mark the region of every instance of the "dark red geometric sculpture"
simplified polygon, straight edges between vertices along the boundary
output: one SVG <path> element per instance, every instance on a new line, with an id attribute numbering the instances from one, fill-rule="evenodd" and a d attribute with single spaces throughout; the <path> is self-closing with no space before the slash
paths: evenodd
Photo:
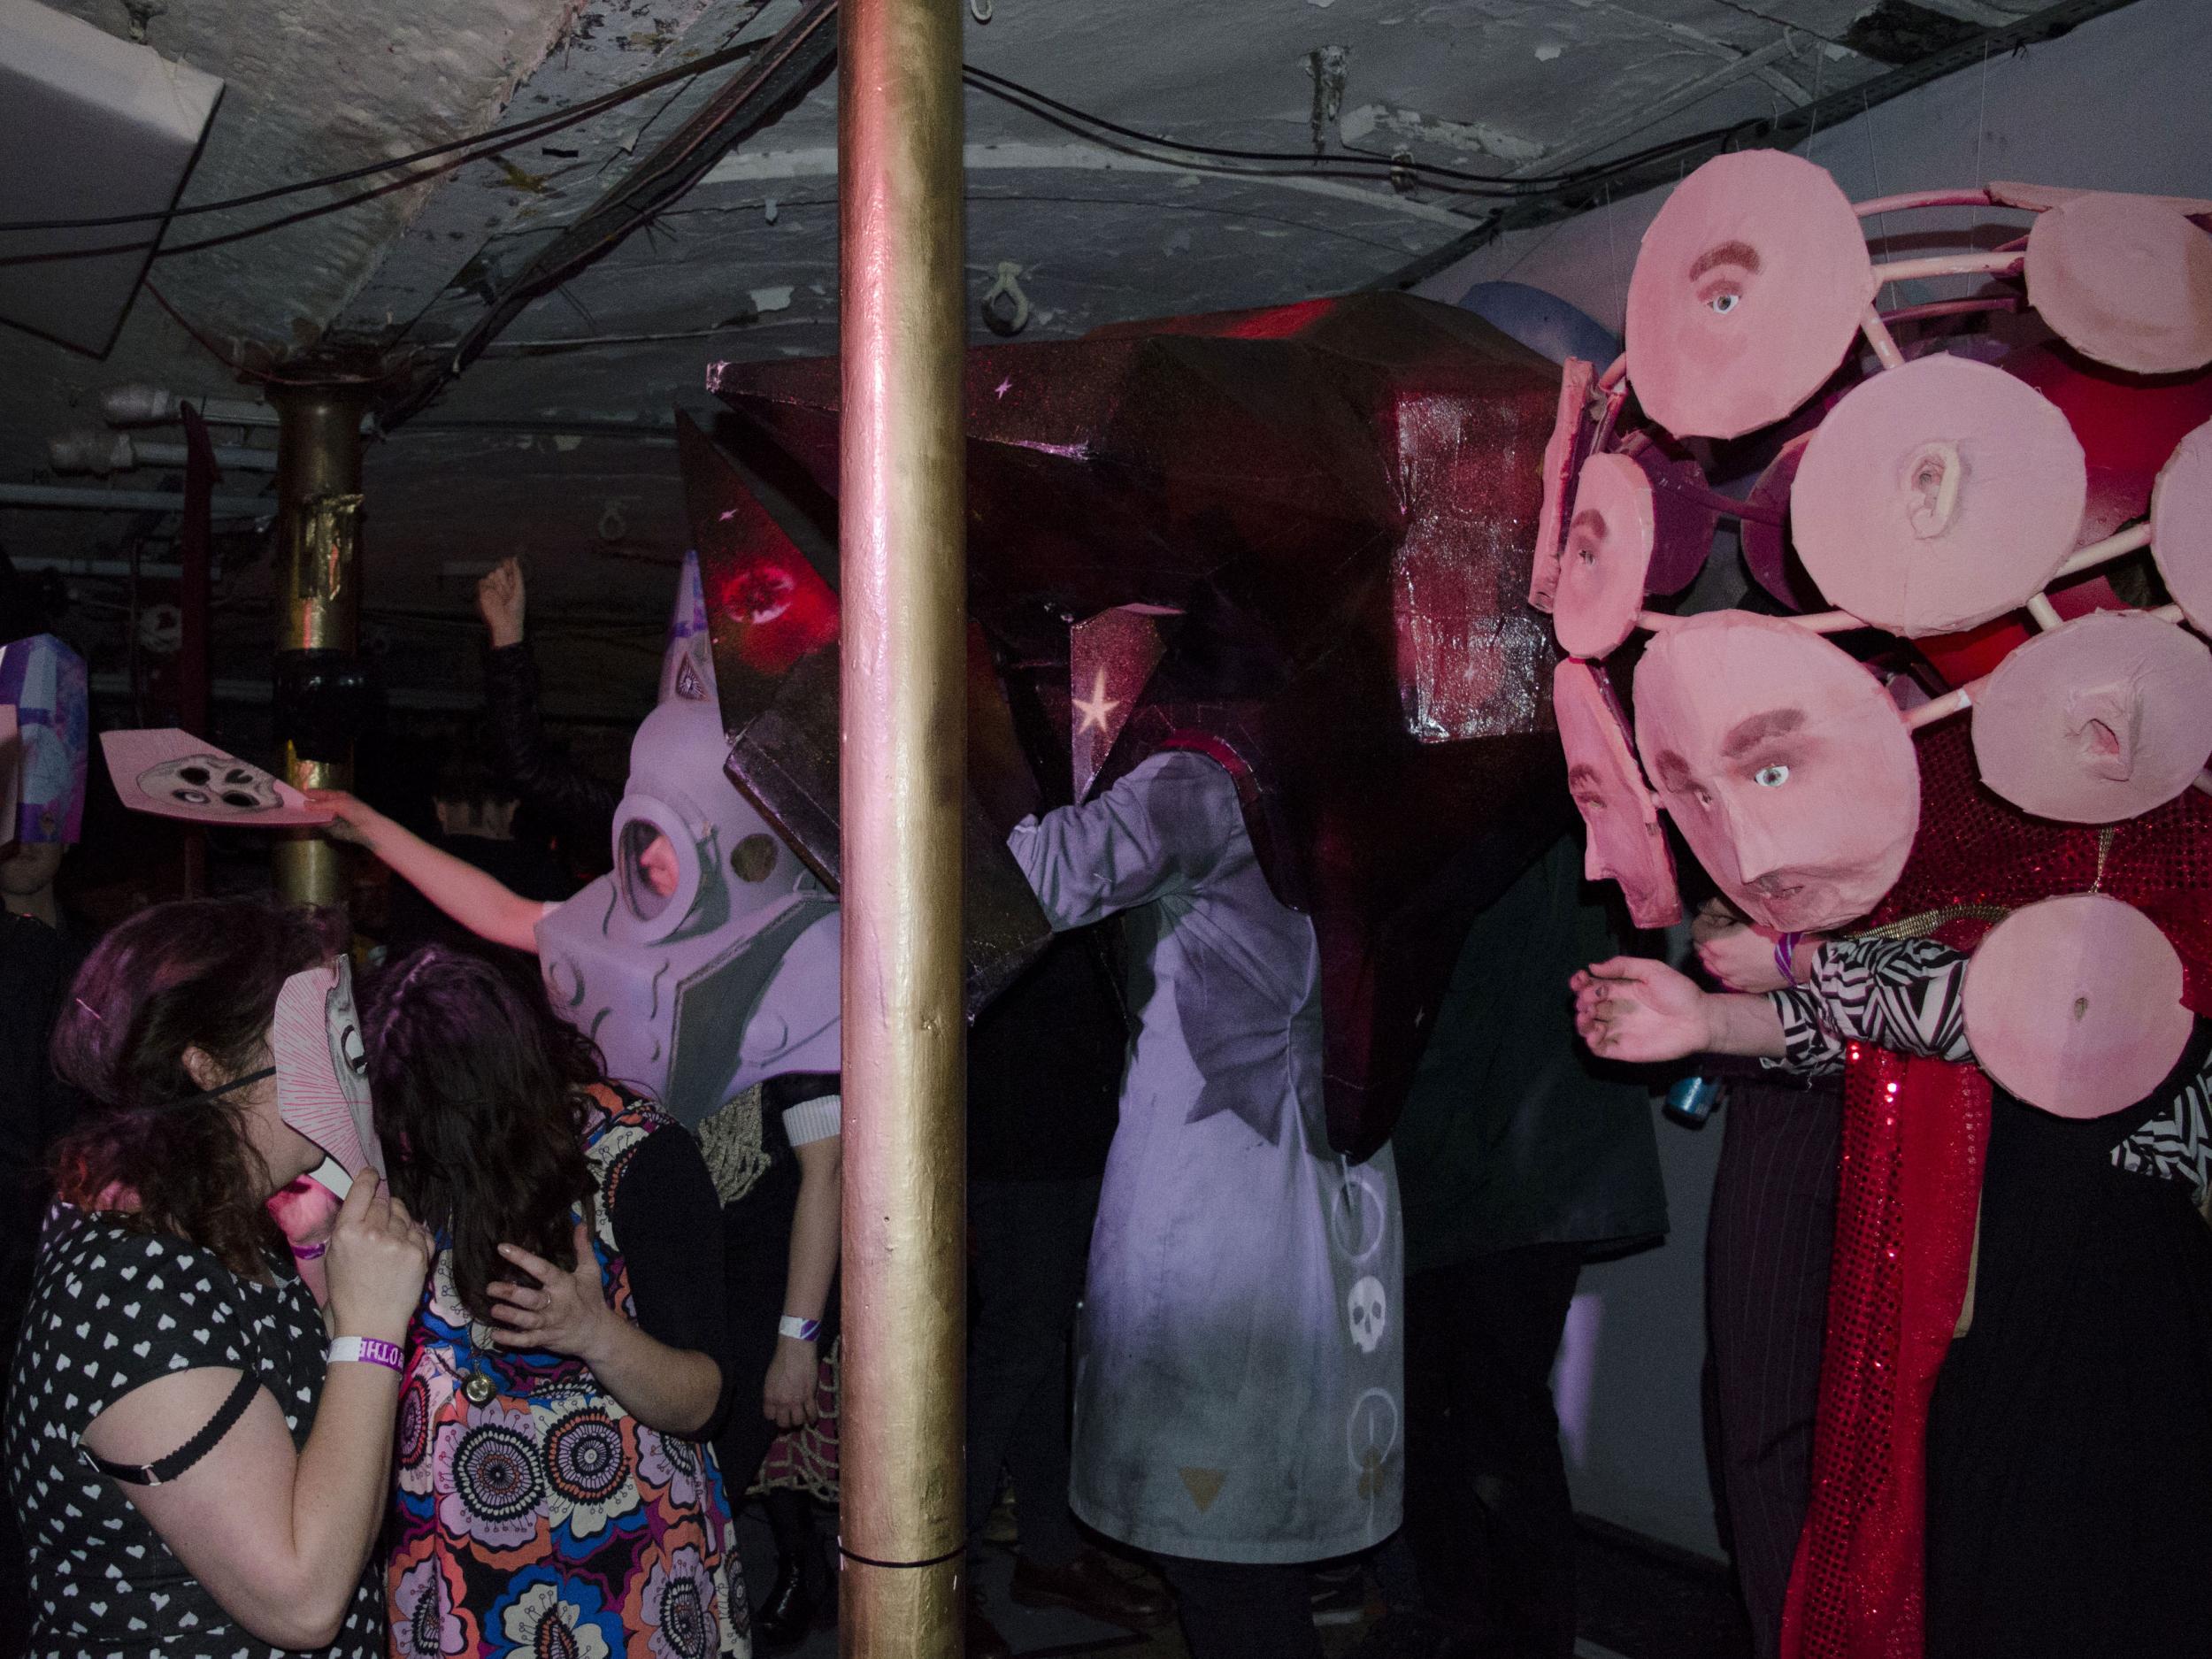
<path id="1" fill-rule="evenodd" d="M 1395 295 L 1369 295 L 1265 311 L 1128 326 L 1072 342 L 972 349 L 966 368 L 970 603 L 999 673 L 1005 701 L 971 700 L 1015 732 L 1030 775 L 1014 783 L 971 769 L 979 797 L 1069 799 L 1071 741 L 1087 713 L 1071 707 L 1071 630 L 1119 607 L 1145 606 L 1164 648 L 1129 709 L 1087 716 L 1116 730 L 1093 776 L 1101 788 L 1168 742 L 1208 748 L 1240 774 L 1256 846 L 1278 897 L 1312 916 L 1321 949 L 1330 1140 L 1347 1155 L 1366 1156 L 1388 1136 L 1467 924 L 1564 825 L 1570 805 L 1550 721 L 1548 629 L 1527 603 L 1541 455 L 1558 403 L 1559 371 L 1465 312 Z M 821 557 L 834 542 L 839 365 L 822 359 L 718 365 L 709 382 L 731 411 L 714 434 L 773 514 L 765 541 Z M 721 680 L 734 779 L 819 863 L 822 838 L 834 839 L 834 651 L 797 662 L 764 702 L 758 682 Z M 737 471 L 686 456 L 707 591 L 753 551 L 710 545 L 704 525 L 751 521 L 722 498 Z"/>

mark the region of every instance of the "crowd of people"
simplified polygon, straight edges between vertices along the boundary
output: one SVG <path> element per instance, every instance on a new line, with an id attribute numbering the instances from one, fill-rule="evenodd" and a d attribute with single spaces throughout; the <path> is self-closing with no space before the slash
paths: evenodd
<path id="1" fill-rule="evenodd" d="M 329 1152 L 289 1121 L 280 1010 L 287 987 L 358 951 L 344 918 L 242 896 L 157 904 L 90 940 L 66 932 L 52 891 L 66 834 L 22 825 L 0 865 L 8 1170 L 6 1464 L 16 1536 L 0 1533 L 8 1649 L 50 1655 L 718 1655 L 789 1650 L 836 1612 L 825 1515 L 836 1503 L 840 1079 L 821 1062 L 701 1074 L 649 1095 L 540 979 L 541 929 L 570 887 L 545 848 L 615 844 L 645 907 L 695 880 L 665 834 L 636 836 L 620 791 L 563 757 L 540 723 L 519 571 L 510 564 L 483 585 L 492 707 L 486 753 L 442 780 L 435 834 L 338 792 L 315 797 L 395 879 L 355 1010 L 333 998 L 332 1051 L 365 1080 L 376 1154 L 334 1193 L 314 1179 Z M 1203 751 L 1168 749 L 1083 803 L 1023 818 L 1007 842 L 1056 933 L 1053 946 L 972 1033 L 968 1530 L 972 1551 L 1014 1520 L 1013 1597 L 1147 1632 L 1178 1621 L 1194 1659 L 1318 1659 L 1322 1627 L 1402 1530 L 1411 1569 L 1394 1610 L 1439 1659 L 1555 1659 L 1575 1651 L 1577 1532 L 1549 1380 L 1583 1266 L 1666 1236 L 1648 1068 L 1696 1056 L 1732 1090 L 1708 1251 L 1708 1457 L 1756 1653 L 1802 1653 L 1817 1609 L 1816 1446 L 1841 1156 L 1837 1073 L 1848 1044 L 1963 1062 L 1959 952 L 1931 940 L 1777 939 L 1716 897 L 1697 917 L 1689 972 L 1632 954 L 1585 871 L 1579 831 L 1559 838 L 1483 912 L 1466 938 L 1392 1144 L 1357 1164 L 1331 1151 L 1321 1105 L 1320 965 L 1313 924 L 1270 889 L 1233 772 Z M 2212 1624 L 2212 1266 L 2204 1159 L 2168 1156 L 2212 1098 L 2203 1023 L 2174 1074 L 2130 1111 L 2073 1124 L 1997 1093 L 1980 1192 L 1969 1314 L 1942 1362 L 1925 1427 L 1925 1632 L 1930 1655 L 2197 1652 Z M 733 1517 L 757 1498 L 777 1547 L 774 1580 L 749 1596 Z M 712 707 L 664 703 L 638 740 L 645 758 Z M 970 1601 L 968 1652 L 1010 1655 L 980 1600 Z"/>

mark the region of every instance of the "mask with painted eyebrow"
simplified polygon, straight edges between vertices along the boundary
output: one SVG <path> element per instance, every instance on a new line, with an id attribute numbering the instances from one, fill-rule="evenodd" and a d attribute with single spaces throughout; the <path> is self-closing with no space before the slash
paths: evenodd
<path id="1" fill-rule="evenodd" d="M 1637 741 L 1658 785 L 1659 800 L 1720 889 L 1752 919 L 1778 931 L 1816 931 L 1839 926 L 1872 909 L 1901 873 L 1918 822 L 1918 768 L 1907 727 L 1878 680 L 1823 636 L 1777 619 L 1724 611 L 1693 617 L 1654 637 L 1636 671 Z"/>
<path id="2" fill-rule="evenodd" d="M 1715 157 L 1678 187 L 1646 232 L 1630 286 L 1626 312 L 1628 376 L 1645 412 L 1677 436 L 1733 437 L 1779 419 L 1813 396 L 1848 351 L 1878 287 L 1857 216 L 1826 171 L 1797 157 L 1763 150 Z"/>

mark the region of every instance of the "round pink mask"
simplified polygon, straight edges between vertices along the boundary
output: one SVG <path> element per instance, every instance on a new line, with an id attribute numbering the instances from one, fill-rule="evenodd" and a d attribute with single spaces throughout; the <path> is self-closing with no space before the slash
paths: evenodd
<path id="1" fill-rule="evenodd" d="M 1553 605 L 1555 634 L 1562 648 L 1576 657 L 1602 657 L 1619 647 L 1633 629 L 1643 602 L 1655 537 L 1653 489 L 1646 474 L 1634 460 L 1616 453 L 1593 454 L 1583 465 L 1574 492 L 1572 517 L 1568 523 Z"/>
<path id="2" fill-rule="evenodd" d="M 1960 357 L 1935 355 L 1878 374 L 1847 394 L 1812 435 L 1798 469 L 1791 496 L 1790 526 L 1802 563 L 1830 603 L 1875 626 L 1911 637 L 1966 629 L 2019 607 L 2047 584 L 2076 544 L 2088 492 L 2085 455 L 2063 414 L 2040 394 L 1999 369 Z"/>
<path id="3" fill-rule="evenodd" d="M 1824 168 L 1777 150 L 1752 150 L 1715 157 L 1696 170 L 1673 193 L 1645 233 L 1626 300 L 1626 342 L 1629 380 L 1645 412 L 1678 436 L 1732 437 L 1781 419 L 1812 396 L 1847 353 L 1878 288 L 1858 218 Z"/>
<path id="4" fill-rule="evenodd" d="M 1660 928 L 1682 919 L 1673 858 L 1659 821 L 1658 808 L 1632 751 L 1625 723 L 1601 671 L 1571 659 L 1556 665 L 1553 687 L 1555 718 L 1568 766 L 1568 787 L 1587 829 L 1585 875 L 1591 880 L 1615 879 L 1621 887 L 1632 920 L 1638 927 Z"/>
<path id="5" fill-rule="evenodd" d="M 2193 430 L 2182 440 L 2158 476 L 2152 496 L 2151 523 L 2154 557 L 2169 593 L 2194 626 L 2212 631 L 2212 422 Z"/>
<path id="6" fill-rule="evenodd" d="M 1997 667 L 1974 708 L 1972 738 L 1981 780 L 1988 787 L 2029 813 L 2065 822 L 2106 824 L 2130 818 L 2177 798 L 2197 778 L 2212 749 L 2212 649 L 2175 624 L 2139 611 L 2087 614 L 2018 647 Z"/>
<path id="7" fill-rule="evenodd" d="M 2091 192 L 2062 203 L 2039 217 L 2030 233 L 2024 266 L 2030 300 L 2047 324 L 2085 356 L 2133 373 L 2154 374 L 2191 371 L 2212 362 L 2212 238 L 2172 207 L 2153 197 Z"/>
<path id="8" fill-rule="evenodd" d="M 1968 1041 L 1981 1068 L 2015 1096 L 2060 1117 L 2090 1119 L 2128 1108 L 2154 1090 L 2177 1063 L 2192 1032 L 2193 1016 L 2181 1002 L 2185 979 L 2179 957 L 2154 923 L 2131 906 L 2103 895 L 2078 894 L 2028 905 L 2001 922 L 1977 948 L 1966 971 L 1962 1010 Z"/>
<path id="9" fill-rule="evenodd" d="M 1919 773 L 1909 734 L 1884 688 L 1864 668 L 1827 640 L 1789 623 L 1736 611 L 1697 615 L 1652 638 L 1635 675 L 1637 749 L 1666 810 L 1715 882 L 1747 916 L 1778 932 L 1832 929 L 1870 910 L 1897 879 L 1911 846 L 1919 812 Z"/>

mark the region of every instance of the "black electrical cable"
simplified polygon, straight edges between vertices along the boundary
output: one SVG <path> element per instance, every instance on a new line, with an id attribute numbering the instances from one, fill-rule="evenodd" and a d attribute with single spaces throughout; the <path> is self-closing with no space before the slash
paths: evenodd
<path id="1" fill-rule="evenodd" d="M 0 222 L 0 234 L 99 228 L 157 222 L 247 207 L 288 196 L 339 186 L 463 150 L 490 156 L 590 119 L 666 85 L 699 76 L 754 54 L 764 42 L 751 42 L 723 50 L 572 105 L 466 137 L 433 145 L 388 160 L 227 198 L 144 212 L 85 218 Z M 449 169 L 431 169 L 399 184 L 411 183 Z M 367 198 L 365 194 L 350 198 L 340 206 Z"/>
<path id="2" fill-rule="evenodd" d="M 1366 182 L 1409 173 L 1440 193 L 1517 201 L 1539 200 L 1594 186 L 1610 176 L 1671 153 L 1727 139 L 1755 120 L 1708 129 L 1586 167 L 1553 174 L 1501 180 L 1419 160 L 1399 160 L 1357 152 L 1317 157 L 1289 151 L 1236 149 L 1176 140 L 1109 120 L 993 73 L 964 65 L 964 76 L 976 89 L 1055 126 L 1103 143 L 1107 134 L 1137 144 L 1169 156 L 1243 163 L 1209 170 L 1231 177 L 1346 179 Z M 246 241 L 388 195 L 584 120 L 667 84 L 703 73 L 756 51 L 761 42 L 749 42 L 642 79 L 636 83 L 550 114 L 418 151 L 403 157 L 224 200 L 134 215 L 0 223 L 0 234 L 154 222 L 250 205 L 406 167 L 428 157 L 447 157 L 437 164 L 348 196 L 216 234 L 164 247 L 155 240 L 0 256 L 0 267 L 152 250 L 156 257 L 171 257 Z"/>

